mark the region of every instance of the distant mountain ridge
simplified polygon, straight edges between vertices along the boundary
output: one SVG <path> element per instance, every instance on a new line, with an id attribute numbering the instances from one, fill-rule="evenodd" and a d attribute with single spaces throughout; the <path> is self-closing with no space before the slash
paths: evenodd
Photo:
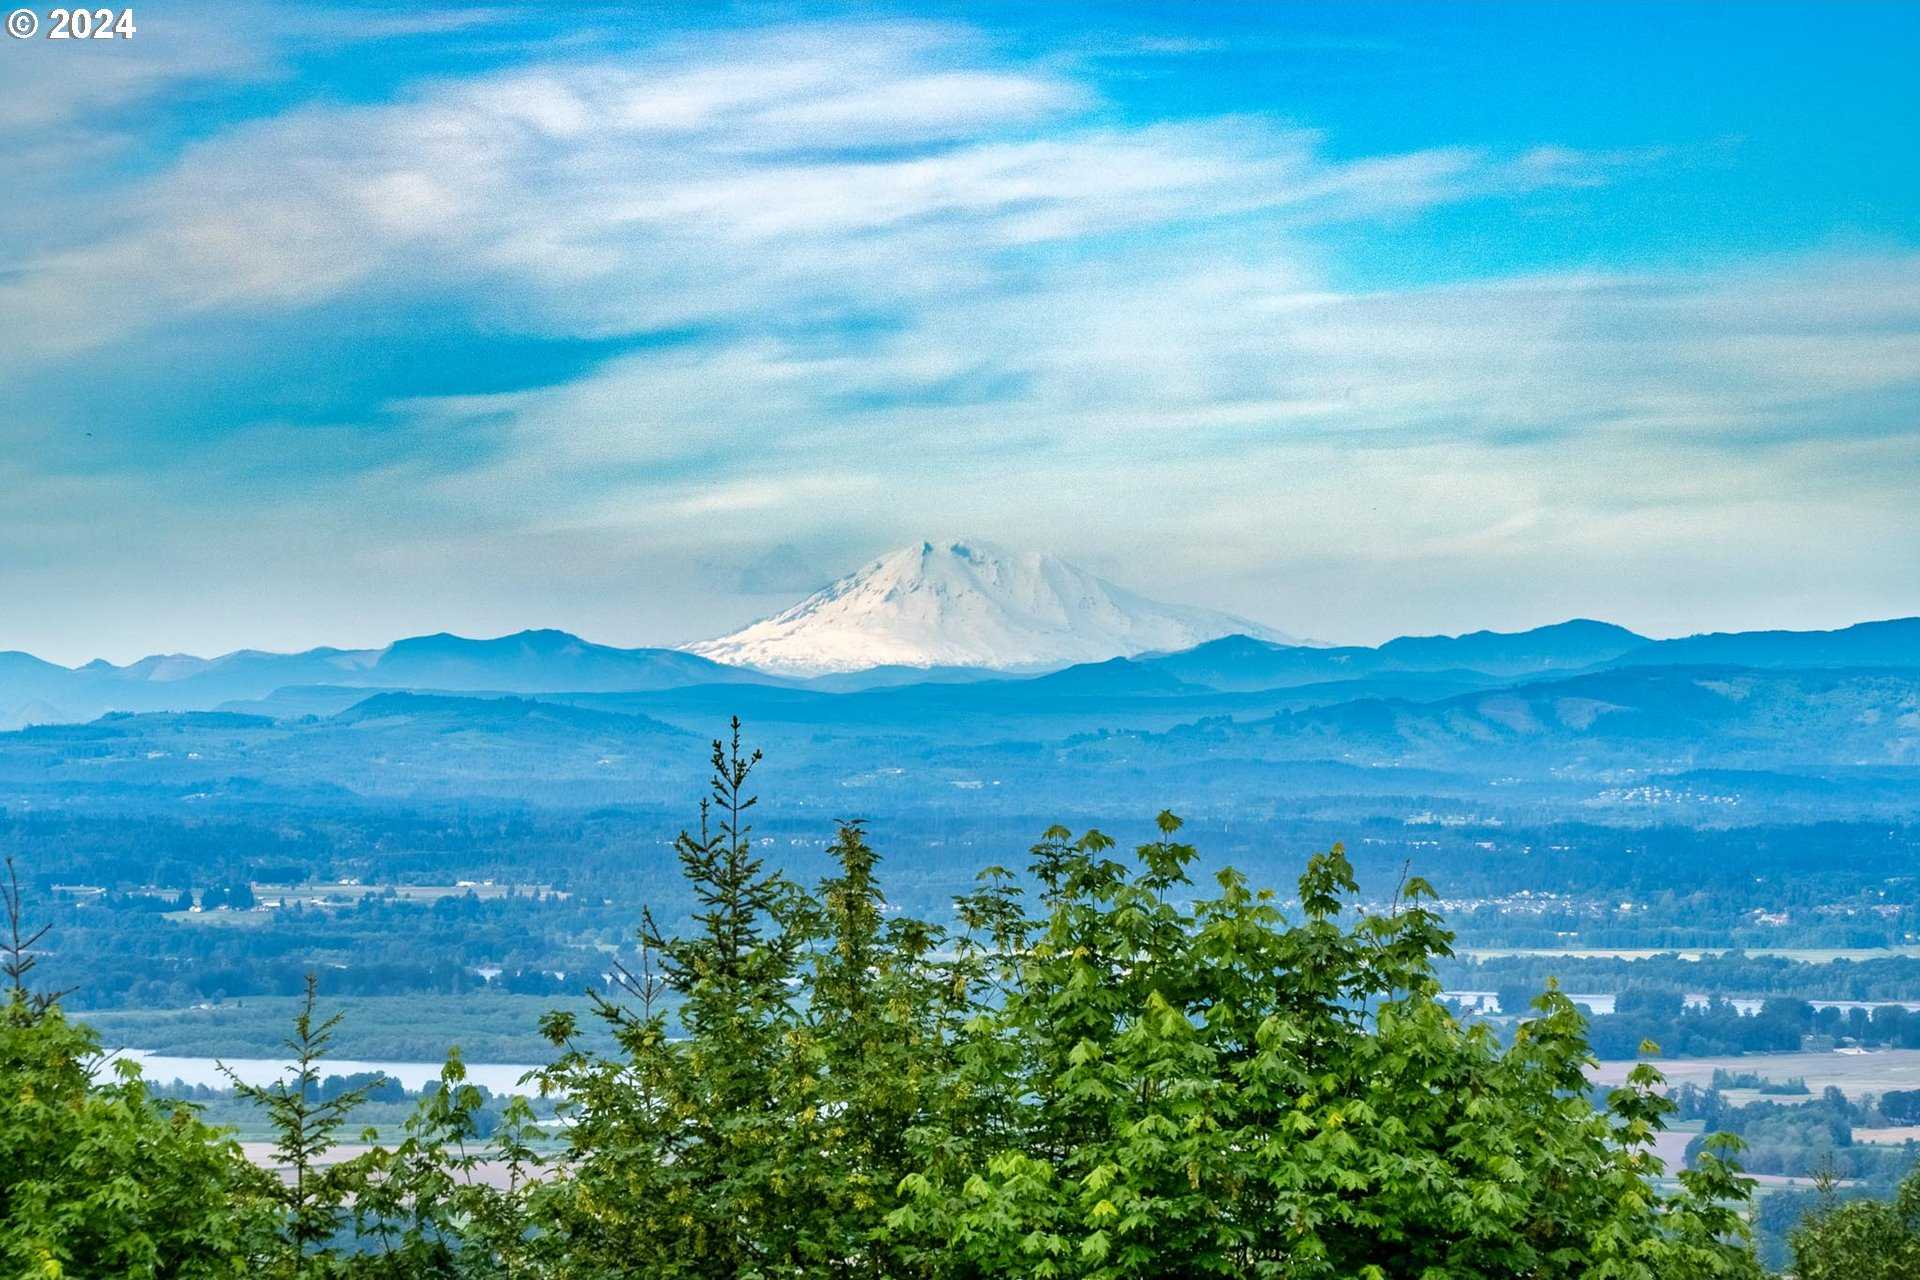
<path id="1" fill-rule="evenodd" d="M 383 649 L 161 658 L 69 670 L 22 655 L 0 655 L 0 707 L 43 723 L 0 734 L 0 807 L 162 806 L 380 799 L 658 807 L 699 788 L 701 743 L 737 714 L 768 753 L 767 786 L 790 812 L 968 814 L 1023 820 L 1150 795 L 1173 797 L 1184 811 L 1326 813 L 1329 805 L 1407 819 L 1425 812 L 1556 814 L 1585 820 L 1734 822 L 1871 815 L 1920 819 L 1920 618 L 1814 633 L 1761 632 L 1657 642 L 1605 623 L 1577 620 L 1522 632 L 1412 637 L 1372 647 L 1309 648 L 1234 634 L 1173 651 L 1076 664 L 1041 674 L 934 669 L 794 681 L 676 651 L 610 648 L 547 630 L 478 641 L 446 634 L 406 638 Z"/>
<path id="2" fill-rule="evenodd" d="M 1834 630 L 1797 632 L 1781 630 L 1705 634 L 1652 642 L 1623 656 L 1620 663 L 1633 665 L 1726 664 L 1751 667 L 1844 667 L 1877 666 L 1905 667 L 1920 664 L 1920 616 L 1899 619 L 1865 622 Z"/>
<path id="3" fill-rule="evenodd" d="M 640 690 L 767 679 L 675 649 L 651 648 L 622 649 L 593 643 L 559 630 L 530 630 L 491 639 L 472 639 L 443 633 L 402 639 L 382 649 L 347 650 L 325 647 L 289 654 L 242 650 L 210 659 L 181 655 L 156 655 L 119 667 L 99 660 L 71 670 L 20 654 L 0 654 L 0 726 L 90 719 L 105 712 L 209 709 L 227 702 L 262 699 L 283 688 L 326 687 L 539 693 Z"/>
<path id="4" fill-rule="evenodd" d="M 0 803 L 59 809 L 81 803 L 197 805 L 216 799 L 324 803 L 333 795 L 657 807 L 700 788 L 699 743 L 738 712 L 768 753 L 767 785 L 787 812 L 871 814 L 886 806 L 925 812 L 995 812 L 1024 820 L 1121 796 L 1172 794 L 1188 807 L 1244 812 L 1248 802 L 1316 813 L 1340 794 L 1402 818 L 1458 801 L 1478 812 L 1546 813 L 1644 822 L 1687 815 L 1717 823 L 1870 813 L 1920 817 L 1920 666 L 1791 668 L 1623 665 L 1458 689 L 1451 680 L 1404 672 L 1238 695 L 1181 682 L 1148 663 L 1119 659 L 1032 678 L 835 693 L 766 684 L 699 685 L 645 692 L 516 697 L 331 689 L 332 703 L 295 715 L 208 711 L 129 713 L 0 733 Z"/>
<path id="5" fill-rule="evenodd" d="M 1376 650 L 1390 668 L 1429 669 L 1440 666 L 1467 668 L 1496 675 L 1577 669 L 1618 657 L 1650 643 L 1648 638 L 1614 624 L 1587 619 L 1576 619 L 1516 633 L 1505 633 L 1483 630 L 1452 637 L 1443 635 L 1402 637 L 1386 642 Z"/>
<path id="6" fill-rule="evenodd" d="M 1871 666 L 1800 668 L 1627 665 L 1423 702 L 1371 699 L 1283 714 L 1256 726 L 1312 758 L 1333 745 L 1349 760 L 1456 766 L 1463 756 L 1548 751 L 1598 764 L 1611 759 L 1635 767 L 1692 767 L 1696 761 L 1753 768 L 1779 767 L 1812 760 L 1867 766 L 1911 766 L 1920 762 L 1920 669 Z"/>
<path id="7" fill-rule="evenodd" d="M 1652 640 L 1608 623 L 1579 620 L 1518 632 L 1400 638 L 1378 646 L 1308 647 L 1235 633 L 1176 650 L 1060 666 L 1039 677 L 974 668 L 886 667 L 801 681 L 722 663 L 678 649 L 606 647 L 554 629 L 477 640 L 443 633 L 403 639 L 381 649 L 319 648 L 289 655 L 245 649 L 211 659 L 161 654 L 119 667 L 101 661 L 70 669 L 18 652 L 0 652 L 0 731 L 25 725 L 84 722 L 110 711 L 203 711 L 227 706 L 281 717 L 334 713 L 358 700 L 358 689 L 527 696 L 644 693 L 722 685 L 788 689 L 818 697 L 873 697 L 893 689 L 943 689 L 941 705 L 993 704 L 1030 698 L 1157 698 L 1176 705 L 1184 698 L 1322 686 L 1350 686 L 1356 699 L 1375 688 L 1456 690 L 1612 669 L 1697 666 L 1767 668 L 1920 669 L 1920 618 L 1906 618 L 1819 632 L 1762 631 Z"/>
<path id="8" fill-rule="evenodd" d="M 882 556 L 777 614 L 725 636 L 688 645 L 687 650 L 718 661 L 787 675 L 812 676 L 882 667 L 1035 669 L 1187 647 L 1218 637 L 1243 633 L 1278 643 L 1302 643 L 1266 626 L 1224 613 L 1152 601 L 1052 555 L 1009 550 L 979 539 L 923 542 Z"/>
<path id="9" fill-rule="evenodd" d="M 1350 646 L 1308 647 L 1272 644 L 1244 635 L 1229 636 L 1179 652 L 1135 659 L 1181 680 L 1224 690 L 1251 690 L 1399 672 L 1456 671 L 1503 677 L 1579 670 L 1619 659 L 1653 642 L 1625 628 L 1588 620 L 1574 620 L 1515 633 L 1476 632 L 1456 637 L 1438 636 L 1401 637 L 1376 647 Z"/>
<path id="10" fill-rule="evenodd" d="M 616 732 L 624 734 L 653 734 L 669 738 L 685 738 L 690 736 L 646 716 L 608 712 L 558 703 L 513 697 L 481 698 L 399 692 L 375 693 L 329 718 L 334 725 L 353 725 L 402 722 L 428 726 L 443 732 L 477 729 L 523 731 L 532 728 L 549 735 L 573 732 Z"/>

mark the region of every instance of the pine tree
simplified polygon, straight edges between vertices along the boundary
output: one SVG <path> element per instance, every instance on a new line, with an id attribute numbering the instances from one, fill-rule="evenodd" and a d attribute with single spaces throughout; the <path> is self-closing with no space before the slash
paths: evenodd
<path id="1" fill-rule="evenodd" d="M 317 981 L 313 974 L 306 975 L 303 1001 L 294 1021 L 294 1033 L 284 1042 L 292 1058 L 293 1075 L 266 1086 L 250 1085 L 221 1063 L 237 1094 L 261 1107 L 277 1136 L 273 1155 L 288 1177 L 278 1195 L 284 1212 L 281 1230 L 283 1247 L 275 1273 L 300 1278 L 329 1275 L 337 1269 L 334 1258 L 320 1251 L 342 1228 L 346 1206 L 365 1171 L 365 1162 L 326 1163 L 323 1158 L 338 1144 L 339 1131 L 379 1081 L 321 1098 L 320 1067 L 343 1015 L 338 1012 L 316 1023 Z"/>
<path id="2" fill-rule="evenodd" d="M 0 902 L 6 916 L 7 937 L 0 944 L 0 974 L 5 977 L 11 1005 L 23 1016 L 36 1016 L 56 1004 L 64 992 L 32 992 L 25 978 L 39 963 L 33 949 L 48 935 L 50 924 L 31 929 L 25 922 L 22 894 L 13 857 L 5 860 L 6 883 L 0 886 Z"/>
<path id="3" fill-rule="evenodd" d="M 795 1119 L 796 1161 L 807 1169 L 809 1217 L 800 1256 L 810 1274 L 885 1277 L 908 1273 L 908 1254 L 876 1232 L 883 1215 L 896 1201 L 898 1183 L 916 1168 L 910 1135 L 936 1108 L 954 1028 L 946 1014 L 943 994 L 950 986 L 933 957 L 945 940 L 944 931 L 908 917 L 889 920 L 877 873 L 880 860 L 858 820 L 842 822 L 829 851 L 840 871 L 820 884 L 812 968 L 806 982 L 804 1031 L 791 1042 L 806 1066 L 809 1090 Z"/>
<path id="4" fill-rule="evenodd" d="M 578 1049 L 571 1017 L 550 1017 L 544 1029 L 564 1052 L 542 1078 L 546 1088 L 567 1094 L 573 1119 L 565 1162 L 575 1170 L 570 1187 L 547 1201 L 560 1223 L 560 1243 L 573 1265 L 669 1277 L 797 1274 L 808 1207 L 806 1173 L 796 1165 L 794 1115 L 804 1107 L 812 1067 L 794 1049 L 802 1015 L 791 990 L 810 923 L 803 892 L 755 855 L 747 816 L 756 803 L 747 786 L 760 753 L 743 754 L 737 718 L 729 740 L 713 743 L 710 794 L 700 805 L 697 832 L 682 831 L 674 848 L 698 906 L 689 935 L 669 934 L 646 912 L 640 933 L 644 972 L 623 974 L 623 986 L 640 1007 L 596 995 L 597 1012 L 612 1030 L 624 1057 L 608 1060 Z M 667 998 L 685 1039 L 668 1036 Z"/>

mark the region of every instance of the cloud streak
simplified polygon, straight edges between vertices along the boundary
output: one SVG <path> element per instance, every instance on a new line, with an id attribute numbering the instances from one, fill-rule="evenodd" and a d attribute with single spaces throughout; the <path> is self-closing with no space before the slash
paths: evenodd
<path id="1" fill-rule="evenodd" d="M 161 335 L 360 306 L 376 312 L 435 299 L 454 345 L 472 331 L 619 346 L 584 375 L 529 389 L 400 395 L 327 433 L 262 420 L 218 433 L 183 423 L 175 463 L 120 473 L 26 466 L 0 476 L 21 514 L 0 545 L 55 531 L 74 549 L 149 516 L 183 562 L 211 564 L 234 546 L 296 528 L 271 563 L 349 598 L 358 572 L 394 584 L 376 625 L 394 627 L 485 579 L 521 593 L 470 615 L 589 626 L 614 637 L 681 640 L 741 620 L 730 590 L 704 591 L 700 565 L 750 565 L 777 544 L 787 565 L 832 565 L 900 539 L 975 528 L 1083 557 L 1138 585 L 1333 638 L 1393 629 L 1385 599 L 1431 628 L 1607 611 L 1645 626 L 1685 626 L 1687 600 L 1650 585 L 1692 541 L 1718 578 L 1694 597 L 1757 612 L 1753 555 L 1819 546 L 1857 608 L 1896 607 L 1919 565 L 1901 493 L 1919 482 L 1920 256 L 1893 246 L 1670 271 L 1583 268 L 1390 288 L 1349 285 L 1325 232 L 1393 235 L 1422 216 L 1476 204 L 1596 191 L 1667 162 L 1665 148 L 1445 147 L 1339 158 L 1318 130 L 1242 114 L 1132 122 L 1068 63 L 1012 61 L 975 32 L 905 21 L 752 31 L 426 82 L 372 105 L 310 104 L 213 132 L 134 187 L 86 241 L 54 236 L 0 278 L 0 312 L 17 321 L 0 373 L 45 380 Z M 689 608 L 581 601 L 596 579 L 644 562 L 652 594 L 701 597 Z M 1495 617 L 1499 579 L 1531 583 L 1528 600 Z M 18 411 L 0 429 L 34 445 L 36 415 Z M 291 455 L 296 482 L 247 486 Z M 451 28 L 486 24 L 497 14 L 428 15 Z"/>
<path id="2" fill-rule="evenodd" d="M 201 142 L 127 204 L 127 231 L 29 259 L 0 302 L 25 320 L 26 358 L 61 356 L 205 312 L 310 305 L 355 290 L 462 287 L 499 297 L 496 322 L 531 331 L 593 335 L 872 309 L 1000 277 L 999 256 L 1107 236 L 1274 215 L 1310 222 L 1398 214 L 1448 201 L 1599 181 L 1628 159 L 1551 149 L 1504 158 L 1462 148 L 1332 163 L 1321 156 L 1316 133 L 1234 118 L 1116 128 L 1090 123 L 1094 91 L 1047 69 L 966 65 L 975 43 L 938 27 L 804 28 L 675 46 L 627 61 L 540 66 L 427 86 L 396 105 L 298 110 Z"/>

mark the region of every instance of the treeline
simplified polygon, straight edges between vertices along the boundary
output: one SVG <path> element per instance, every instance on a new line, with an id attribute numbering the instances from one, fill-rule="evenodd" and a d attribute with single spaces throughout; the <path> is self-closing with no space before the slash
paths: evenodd
<path id="1" fill-rule="evenodd" d="M 1196 853 L 1170 814 L 1130 859 L 1101 834 L 1049 830 L 1033 850 L 1025 883 L 994 867 L 957 903 L 953 928 L 889 910 L 864 828 L 847 823 L 832 846 L 833 871 L 811 889 L 765 867 L 748 832 L 748 772 L 736 738 L 716 747 L 713 797 L 675 851 L 698 909 L 684 930 L 642 918 L 640 957 L 596 1008 L 618 1050 L 588 1049 L 571 1014 L 544 1023 L 557 1055 L 538 1082 L 565 1102 L 560 1152 L 543 1156 L 530 1108 L 510 1103 L 490 1141 L 476 1134 L 481 1099 L 455 1057 L 396 1145 L 327 1165 L 364 1092 L 315 1090 L 334 1025 L 307 1006 L 295 1023 L 299 1075 L 277 1088 L 243 1089 L 269 1117 L 286 1178 L 262 1173 L 179 1103 L 160 1100 L 131 1073 L 92 1079 L 93 1037 L 26 993 L 13 952 L 14 991 L 0 1017 L 0 1269 L 4 1274 L 158 1276 L 579 1277 L 1087 1277 L 1267 1276 L 1277 1280 L 1621 1277 L 1752 1280 L 1762 1274 L 1744 1238 L 1750 1185 L 1713 1149 L 1668 1188 L 1652 1146 L 1673 1107 L 1646 1066 L 1596 1110 L 1586 1098 L 1584 1020 L 1563 994 L 1549 991 L 1509 1045 L 1445 1008 L 1433 965 L 1451 946 L 1424 881 L 1410 876 L 1388 910 L 1353 917 L 1354 869 L 1338 846 L 1308 862 L 1291 921 L 1276 895 L 1227 870 L 1196 886 Z M 680 1034 L 669 1034 L 663 1002 L 677 999 Z"/>
<path id="2" fill-rule="evenodd" d="M 1897 1100 L 1891 1113 L 1873 1098 L 1849 1099 L 1841 1089 L 1830 1087 L 1804 1101 L 1782 1103 L 1764 1100 L 1738 1105 L 1728 1102 L 1720 1090 L 1685 1086 L 1673 1094 L 1680 1118 L 1701 1120 L 1703 1132 L 1689 1143 L 1688 1158 L 1692 1159 L 1716 1133 L 1738 1134 L 1745 1142 L 1740 1163 L 1747 1172 L 1805 1178 L 1828 1177 L 1889 1187 L 1920 1165 L 1920 1142 L 1885 1144 L 1855 1142 L 1855 1128 L 1878 1128 L 1904 1123 L 1893 1116 L 1905 1112 L 1905 1100 Z"/>
<path id="3" fill-rule="evenodd" d="M 1354 836 L 1351 857 L 1367 882 L 1391 885 L 1405 862 L 1444 885 L 1452 928 L 1478 946 L 1592 947 L 1881 946 L 1920 937 L 1920 827 L 1882 823 L 1639 830 L 1565 823 L 1408 827 L 1398 818 L 1270 815 L 1198 824 L 1212 855 L 1266 879 L 1292 875 L 1282 851 Z M 645 903 L 670 920 L 692 909 L 661 832 L 668 819 L 652 808 L 569 810 L 450 803 L 380 804 L 337 797 L 310 805 L 264 795 L 214 799 L 185 817 L 176 799 L 148 805 L 94 798 L 86 806 L 0 810 L 0 853 L 16 854 L 41 901 L 58 885 L 85 884 L 117 892 L 146 887 L 199 894 L 211 885 L 328 881 L 439 883 L 485 878 L 579 890 L 569 910 L 590 927 L 602 898 L 626 920 Z M 861 795 L 870 815 L 914 833 L 890 852 L 890 894 L 901 909 L 944 921 L 953 893 L 964 892 L 973 860 L 986 851 L 1018 846 L 1044 820 L 1019 814 L 930 812 L 897 806 L 883 790 Z M 831 811 L 816 808 L 762 827 L 789 873 L 810 880 L 826 873 Z M 1848 999 L 1920 998 L 1912 983 L 1903 990 L 1847 991 Z M 1825 994 L 1744 985 L 1738 994 Z M 1786 923 L 1757 923 L 1757 908 L 1787 916 Z M 1649 975 L 1636 981 L 1678 985 L 1671 979 Z M 1522 887 L 1533 892 L 1527 901 L 1507 900 Z M 1409 797 L 1408 806 L 1448 802 Z M 1575 990 L 1618 990 L 1581 983 Z"/>
<path id="4" fill-rule="evenodd" d="M 313 1101 L 326 1102 L 347 1095 L 354 1095 L 367 1102 L 402 1102 L 421 1097 L 430 1090 L 409 1091 L 398 1081 L 377 1072 L 355 1072 L 344 1075 L 330 1074 L 300 1083 L 304 1096 Z M 204 1084 L 189 1084 L 176 1080 L 169 1083 L 152 1082 L 154 1096 L 198 1103 L 228 1100 L 237 1096 L 233 1087 L 218 1088 Z"/>
<path id="5" fill-rule="evenodd" d="M 1733 997 L 1793 996 L 1802 998 L 1859 1001 L 1920 1001 L 1920 956 L 1896 955 L 1863 959 L 1843 957 L 1817 963 L 1783 956 L 1727 952 L 1684 959 L 1678 954 L 1625 958 L 1578 955 L 1514 955 L 1475 959 L 1453 958 L 1441 963 L 1440 974 L 1451 990 L 1539 989 L 1550 976 L 1568 991 L 1616 993 L 1631 987 L 1662 988 Z"/>
<path id="6" fill-rule="evenodd" d="M 1790 1280 L 1909 1280 L 1920 1273 L 1920 1171 L 1914 1172 L 1889 1196 L 1884 1189 L 1840 1185 L 1825 1179 L 1811 1190 L 1784 1189 L 1771 1192 L 1759 1200 L 1753 1220 L 1766 1264 L 1783 1268 Z"/>
<path id="7" fill-rule="evenodd" d="M 1771 920 L 1756 919 L 1755 891 L 1699 892 L 1664 891 L 1625 910 L 1602 893 L 1553 903 L 1483 904 L 1454 913 L 1459 930 L 1481 947 L 1546 949 L 1571 947 L 1626 950 L 1763 949 L 1877 949 L 1909 945 L 1920 936 L 1920 906 L 1910 901 L 1888 903 L 1877 893 L 1811 900 L 1801 890 L 1771 885 L 1762 890 Z"/>
<path id="8" fill-rule="evenodd" d="M 1740 1164 L 1747 1173 L 1779 1174 L 1812 1182 L 1812 1188 L 1770 1188 L 1753 1206 L 1753 1241 L 1764 1266 L 1782 1268 L 1791 1266 L 1795 1234 L 1808 1232 L 1807 1222 L 1829 1219 L 1843 1201 L 1862 1201 L 1859 1207 L 1821 1231 L 1830 1250 L 1837 1228 L 1858 1232 L 1860 1221 L 1885 1222 L 1884 1206 L 1869 1201 L 1903 1196 L 1899 1181 L 1920 1190 L 1920 1144 L 1863 1144 L 1855 1139 L 1855 1129 L 1908 1124 L 1920 1118 L 1920 1090 L 1888 1090 L 1879 1096 L 1848 1097 L 1833 1087 L 1808 1102 L 1729 1102 L 1722 1090 L 1748 1087 L 1767 1096 L 1812 1097 L 1805 1080 L 1769 1080 L 1749 1071 L 1716 1071 L 1712 1087 L 1684 1084 L 1672 1092 L 1675 1120 L 1701 1122 L 1701 1133 L 1688 1144 L 1688 1160 L 1707 1148 L 1710 1133 L 1729 1132 L 1741 1137 Z M 1803 1246 L 1803 1275 L 1823 1274 L 1832 1280 L 1862 1276 L 1906 1276 L 1901 1270 L 1871 1270 L 1884 1257 L 1899 1260 L 1899 1238 L 1855 1237 L 1852 1255 L 1862 1271 L 1814 1270 L 1825 1255 Z M 1920 1216 L 1907 1219 L 1920 1229 Z"/>
<path id="9" fill-rule="evenodd" d="M 590 965 L 585 981 L 597 981 L 601 970 L 592 943 L 614 944 L 629 913 L 603 906 L 524 894 L 496 899 L 454 894 L 428 903 L 369 894 L 351 905 L 329 910 L 290 904 L 247 926 L 185 923 L 55 899 L 49 917 L 58 941 L 44 958 L 46 981 L 60 989 L 73 988 L 67 1003 L 75 1009 L 162 1008 L 258 996 L 299 994 L 305 973 L 316 972 L 326 995 L 462 994 L 488 985 L 480 970 L 499 970 L 503 987 L 531 994 L 579 991 L 582 979 L 559 985 L 550 974 L 576 974 Z"/>
<path id="10" fill-rule="evenodd" d="M 1756 1012 L 1744 1015 L 1730 1001 L 1717 996 L 1704 1005 L 1687 1006 L 1683 991 L 1632 986 L 1616 996 L 1613 1012 L 1590 1018 L 1590 1036 L 1595 1051 L 1601 1058 L 1635 1058 L 1644 1042 L 1656 1042 L 1666 1054 L 1680 1057 L 1797 1051 L 1811 1035 L 1864 1047 L 1920 1048 L 1920 1015 L 1895 1004 L 1867 1009 L 1814 1008 L 1808 1001 L 1789 997 L 1768 997 Z"/>
<path id="11" fill-rule="evenodd" d="M 528 1105 L 512 1095 L 496 1094 L 484 1086 L 449 1085 L 443 1080 L 430 1081 L 421 1089 L 407 1090 L 398 1081 L 377 1073 L 354 1072 L 346 1075 L 330 1074 L 296 1083 L 306 1104 L 316 1107 L 345 1098 L 352 1104 L 351 1121 L 356 1138 L 372 1135 L 405 1138 L 408 1122 L 441 1106 L 458 1106 L 465 1114 L 472 1138 L 491 1139 L 509 1120 L 510 1109 L 516 1116 Z M 273 1136 L 271 1129 L 261 1128 L 268 1118 L 244 1089 L 231 1085 L 219 1088 L 175 1082 L 152 1085 L 152 1095 L 158 1102 L 175 1101 L 190 1103 L 199 1117 L 208 1123 L 240 1134 Z M 549 1118 L 555 1113 L 550 1100 L 534 1099 L 531 1106 L 538 1117 Z M 436 1095 L 449 1088 L 472 1091 L 444 1099 Z"/>
<path id="12" fill-rule="evenodd" d="M 255 899 L 250 883 L 242 881 L 231 885 L 210 885 L 200 890 L 197 897 L 193 887 L 181 887 L 177 893 L 162 891 L 107 891 L 90 900 L 88 904 L 121 911 L 170 912 L 189 911 L 197 907 L 203 910 L 219 909 L 248 910 L 255 906 Z"/>

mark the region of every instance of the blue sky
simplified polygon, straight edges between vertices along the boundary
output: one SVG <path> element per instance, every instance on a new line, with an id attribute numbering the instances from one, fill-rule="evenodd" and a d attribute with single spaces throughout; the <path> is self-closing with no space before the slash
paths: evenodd
<path id="1" fill-rule="evenodd" d="M 0 474 L 0 644 L 68 661 L 176 650 L 378 643 L 407 632 L 561 626 L 613 643 L 676 643 L 736 626 L 894 544 L 957 533 L 1058 552 L 1143 591 L 1339 641 L 1600 615 L 1653 632 L 1832 624 L 1920 611 L 1920 174 L 1912 161 L 1920 14 L 1915 5 L 840 5 L 463 8 L 139 5 L 133 41 L 0 46 Z"/>

